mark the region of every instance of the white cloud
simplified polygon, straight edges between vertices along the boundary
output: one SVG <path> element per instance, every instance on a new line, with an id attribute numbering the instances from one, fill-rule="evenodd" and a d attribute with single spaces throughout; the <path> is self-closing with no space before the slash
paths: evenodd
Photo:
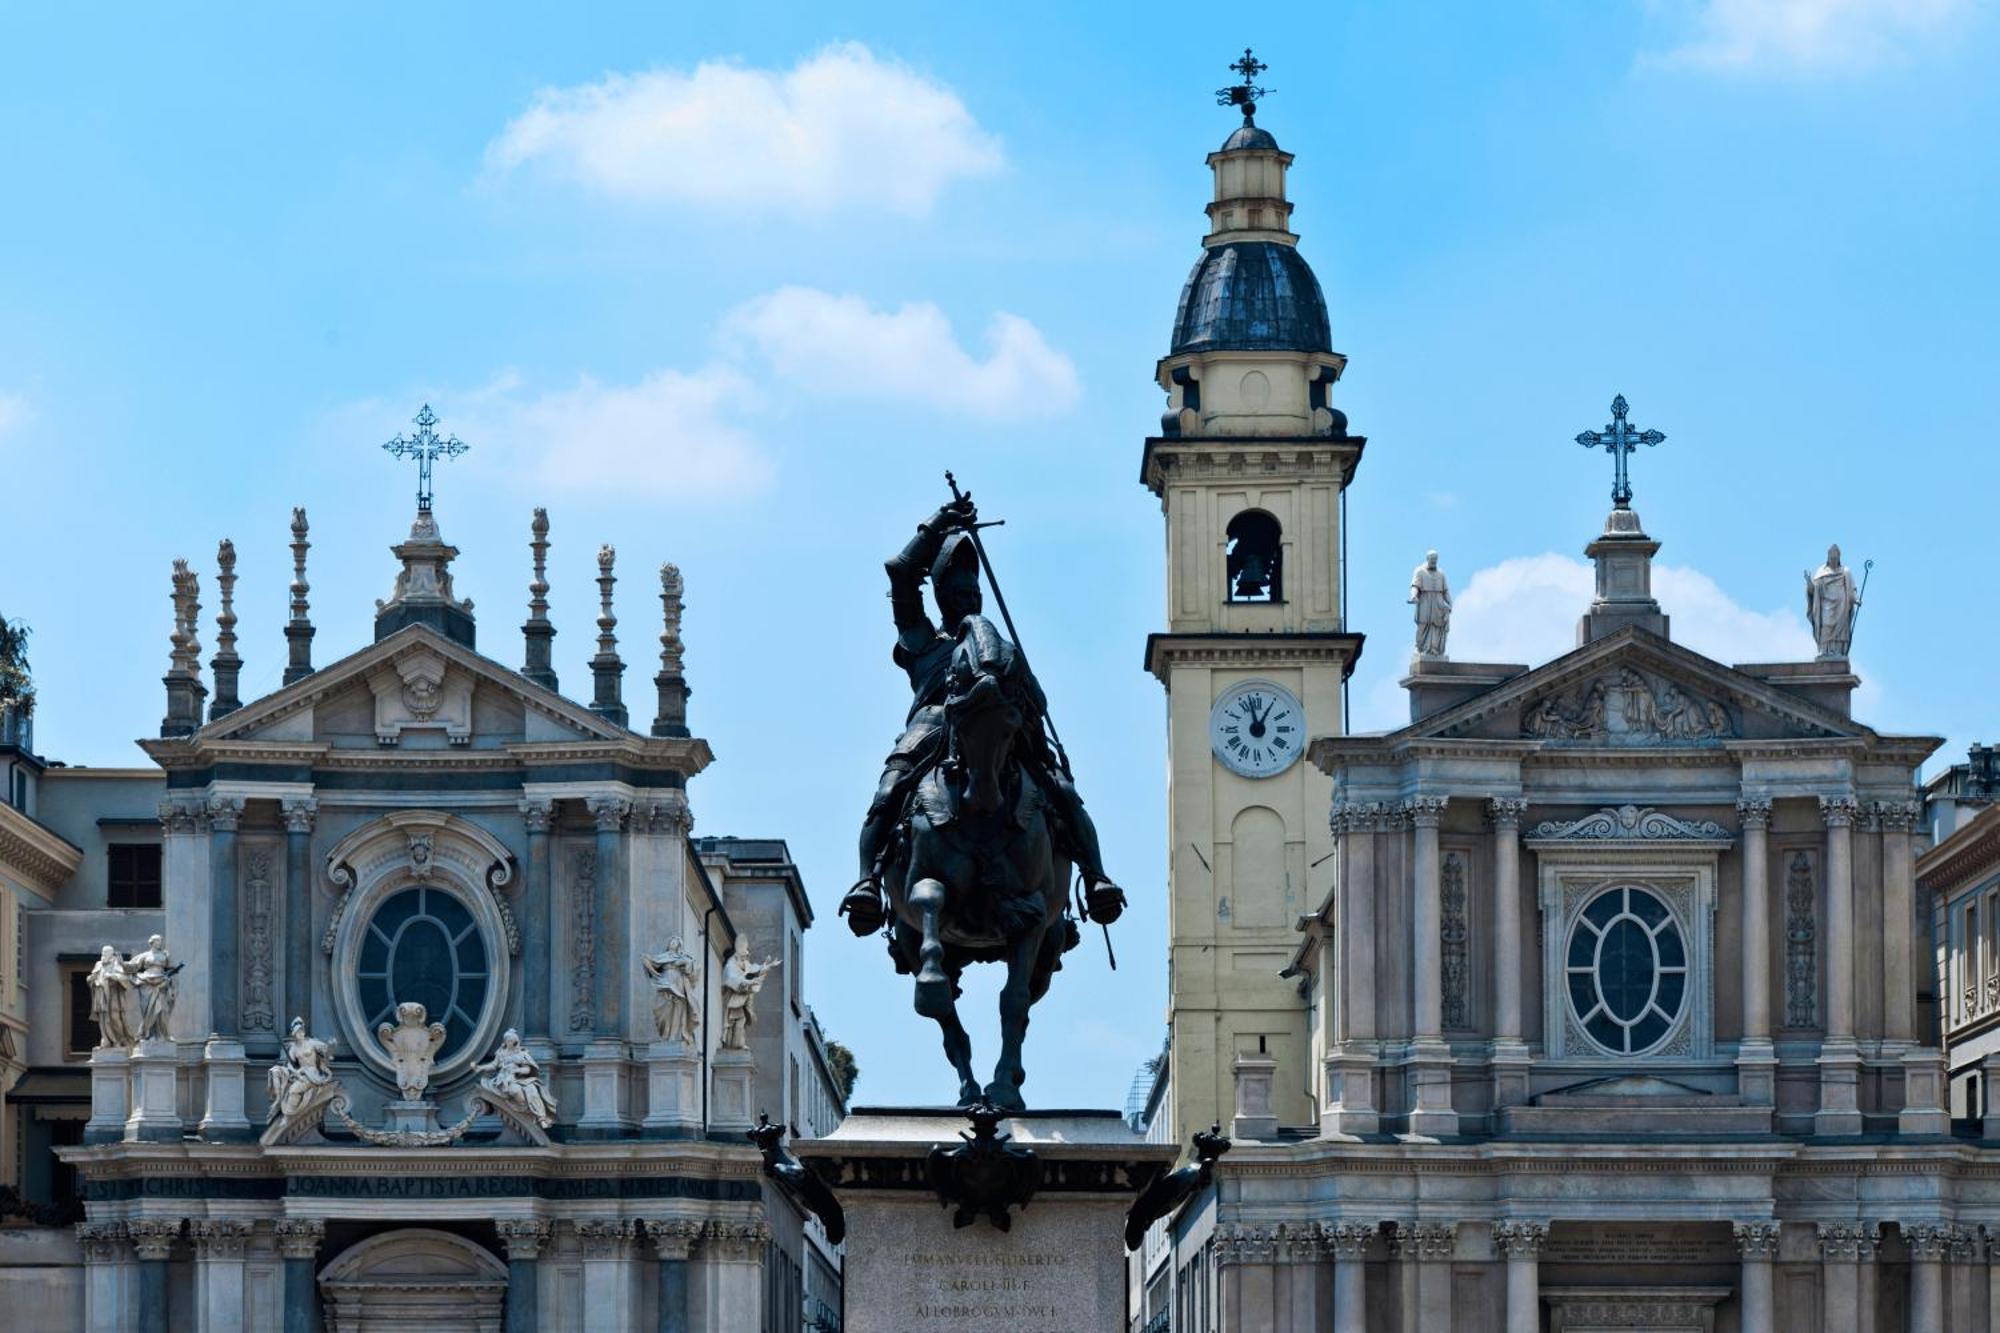
<path id="1" fill-rule="evenodd" d="M 750 385 L 732 369 L 712 365 L 695 371 L 660 370 L 630 384 L 607 384 L 585 374 L 566 388 L 530 390 L 511 372 L 471 391 L 441 391 L 430 399 L 449 429 L 479 446 L 492 463 L 492 475 L 512 476 L 536 491 L 592 492 L 653 500 L 696 502 L 732 498 L 761 491 L 771 480 L 773 465 L 739 417 L 755 402 Z M 369 403 L 352 410 L 373 420 L 381 415 L 381 404 Z"/>
<path id="2" fill-rule="evenodd" d="M 800 287 L 785 287 L 739 306 L 725 321 L 725 331 L 751 344 L 780 377 L 815 392 L 846 397 L 921 404 L 974 417 L 1049 416 L 1071 408 L 1081 393 L 1076 369 L 1068 357 L 1050 346 L 1032 322 L 1008 313 L 995 314 L 986 329 L 986 357 L 979 360 L 960 345 L 945 314 L 935 304 L 914 301 L 893 310 L 877 310 L 861 298 Z"/>
<path id="3" fill-rule="evenodd" d="M 1702 0 L 1690 19 L 1695 30 L 1688 41 L 1658 58 L 1659 63 L 1735 72 L 1774 69 L 1808 72 L 1863 68 L 1905 55 L 1940 36 L 1971 8 L 1970 0 Z"/>
<path id="4" fill-rule="evenodd" d="M 609 75 L 595 84 L 542 91 L 487 149 L 488 165 L 503 173 L 534 162 L 601 195 L 621 200 L 815 216 L 845 210 L 923 216 L 952 181 L 997 172 L 1003 161 L 998 139 L 981 129 L 954 91 L 892 59 L 879 58 L 860 43 L 833 44 L 783 72 L 709 60 L 688 73 L 671 70 Z"/>

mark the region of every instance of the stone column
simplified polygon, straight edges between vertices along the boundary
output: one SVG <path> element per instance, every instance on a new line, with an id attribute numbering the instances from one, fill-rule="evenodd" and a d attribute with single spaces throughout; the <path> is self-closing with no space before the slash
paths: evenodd
<path id="1" fill-rule="evenodd" d="M 551 1039 L 551 958 L 555 927 L 551 874 L 550 831 L 554 813 L 554 802 L 546 799 L 523 799 L 519 805 L 527 833 L 527 870 L 521 916 L 523 975 L 523 1033 L 530 1039 Z"/>
<path id="2" fill-rule="evenodd" d="M 1735 1223 L 1733 1230 L 1741 1258 L 1740 1285 L 1741 1333 L 1776 1333 L 1773 1276 L 1773 1262 L 1777 1256 L 1780 1228 L 1776 1222 Z"/>
<path id="3" fill-rule="evenodd" d="M 142 1219 L 128 1222 L 127 1230 L 138 1257 L 139 1280 L 138 1285 L 137 1333 L 168 1333 L 168 1259 L 179 1235 L 182 1223 L 180 1219 Z"/>
<path id="4" fill-rule="evenodd" d="M 1418 1328 L 1422 1330 L 1442 1330 L 1452 1328 L 1452 1265 L 1456 1245 L 1457 1223 L 1418 1222 L 1411 1229 L 1416 1256 Z M 1509 1292 L 1511 1305 L 1512 1287 L 1510 1281 Z"/>
<path id="5" fill-rule="evenodd" d="M 317 1333 L 321 1326 L 320 1307 L 317 1288 L 317 1257 L 324 1237 L 325 1223 L 319 1220 L 286 1218 L 275 1223 L 275 1242 L 283 1262 L 283 1333 Z"/>
<path id="6" fill-rule="evenodd" d="M 1414 1037 L 1410 1049 L 1410 1080 L 1414 1088 L 1407 1126 L 1412 1136 L 1428 1138 L 1456 1134 L 1459 1125 L 1452 1103 L 1452 1055 L 1442 1036 L 1441 949 L 1441 868 L 1439 828 L 1448 798 L 1440 796 L 1417 796 L 1406 803 L 1413 828 L 1414 905 L 1412 951 Z"/>
<path id="7" fill-rule="evenodd" d="M 1527 806 L 1525 798 L 1494 798 L 1487 803 L 1493 831 L 1493 953 L 1495 1033 L 1491 1054 L 1494 1108 L 1521 1104 L 1527 1100 L 1529 1053 L 1523 1038 L 1523 927 L 1521 909 L 1519 828 Z"/>
<path id="8" fill-rule="evenodd" d="M 1854 1329 L 1858 1324 L 1860 1313 L 1857 1267 L 1862 1246 L 1868 1240 L 1867 1229 L 1860 1223 L 1821 1223 L 1817 1225 L 1822 1261 L 1822 1326 L 1828 1329 Z"/>
<path id="9" fill-rule="evenodd" d="M 1987 1327 L 1991 1333 L 2000 1333 L 2000 1231 L 1989 1229 L 1985 1237 L 1985 1253 L 1987 1281 Z"/>
<path id="10" fill-rule="evenodd" d="M 1771 810 L 1770 800 L 1745 797 L 1737 802 L 1741 831 L 1740 853 L 1742 886 L 1740 987 L 1742 996 L 1743 1029 L 1737 1061 L 1740 1094 L 1749 1105 L 1774 1106 L 1776 1061 L 1773 1039 L 1771 1001 L 1769 861 L 1768 834 Z"/>
<path id="11" fill-rule="evenodd" d="M 1946 1292 L 1947 1328 L 1970 1332 L 1974 1327 L 1974 1308 L 1979 1303 L 1975 1289 L 1975 1279 L 1981 1276 L 1975 1264 L 1983 1249 L 1978 1228 L 1955 1224 L 1949 1228 L 1948 1252 L 1949 1266 L 1944 1272 Z"/>
<path id="12" fill-rule="evenodd" d="M 123 1222 L 85 1222 L 76 1225 L 76 1233 L 85 1258 L 84 1289 L 85 1333 L 127 1333 L 135 1324 L 135 1298 L 132 1248 Z"/>
<path id="13" fill-rule="evenodd" d="M 1876 806 L 1882 829 L 1884 939 L 1883 944 L 1884 1038 L 1891 1041 L 1919 1041 L 1915 1015 L 1916 983 L 1913 970 L 1916 895 L 1911 831 L 1921 816 L 1921 804 L 1914 800 L 1883 802 Z"/>
<path id="14" fill-rule="evenodd" d="M 644 1225 L 656 1248 L 658 1259 L 657 1285 L 658 1333 L 694 1333 L 694 1327 L 690 1321 L 689 1261 L 692 1248 L 701 1231 L 701 1224 L 686 1218 L 648 1219 Z"/>
<path id="15" fill-rule="evenodd" d="M 704 1333 L 759 1333 L 764 1327 L 762 1264 L 771 1233 L 764 1221 L 737 1223 L 707 1223 L 701 1233 L 696 1270 L 692 1275 L 689 1326 Z"/>
<path id="16" fill-rule="evenodd" d="M 1379 1131 L 1379 1115 L 1374 1093 L 1376 1017 L 1375 972 L 1377 941 L 1375 926 L 1375 860 L 1376 830 L 1385 808 L 1378 803 L 1335 802 L 1329 823 L 1341 849 L 1334 943 L 1338 964 L 1326 973 L 1327 983 L 1340 987 L 1335 1029 L 1329 1030 L 1325 1063 L 1327 1101 L 1321 1112 L 1323 1135 L 1363 1135 Z"/>
<path id="17" fill-rule="evenodd" d="M 552 1224 L 543 1219 L 515 1217 L 500 1220 L 496 1226 L 507 1255 L 508 1284 L 505 1305 L 504 1333 L 534 1333 L 541 1325 L 538 1283 L 539 1257 L 551 1234 Z"/>
<path id="18" fill-rule="evenodd" d="M 1826 835 L 1824 863 L 1827 901 L 1827 927 L 1823 939 L 1827 984 L 1826 1036 L 1819 1059 L 1821 1086 L 1820 1107 L 1815 1117 L 1815 1133 L 1822 1135 L 1849 1135 L 1861 1132 L 1863 1119 L 1858 1108 L 1860 1061 L 1855 1039 L 1854 958 L 1855 921 L 1852 858 L 1852 825 L 1859 807 L 1851 797 L 1819 798 Z"/>
<path id="19" fill-rule="evenodd" d="M 285 1014 L 281 1028 L 292 1017 L 304 1018 L 310 1031 L 315 1025 L 311 1007 L 315 932 L 314 925 L 314 883 L 310 861 L 310 840 L 316 817 L 316 802 L 309 798 L 283 800 L 281 810 L 286 830 L 285 925 Z"/>
<path id="20" fill-rule="evenodd" d="M 624 926 L 626 884 L 624 831 L 632 802 L 621 798 L 597 797 L 588 802 L 596 826 L 597 959 L 596 1036 L 621 1042 L 625 1037 L 626 985 L 632 943 Z"/>
<path id="21" fill-rule="evenodd" d="M 237 828 L 245 803 L 241 797 L 216 798 L 209 802 L 211 935 L 209 964 L 210 978 L 210 1032 L 226 1039 L 238 1035 L 240 971 L 239 953 Z"/>
<path id="22" fill-rule="evenodd" d="M 237 1333 L 245 1327 L 244 1251 L 253 1226 L 249 1222 L 226 1219 L 196 1219 L 189 1224 L 196 1253 L 195 1287 L 196 1301 L 195 1333 Z"/>
<path id="23" fill-rule="evenodd" d="M 1357 1223 L 1341 1223 L 1324 1228 L 1325 1240 L 1334 1257 L 1333 1322 L 1334 1333 L 1369 1333 L 1366 1300 L 1366 1251 L 1377 1230 L 1374 1226 Z"/>
<path id="24" fill-rule="evenodd" d="M 1542 1326 L 1539 1293 L 1539 1255 L 1547 1237 L 1547 1226 L 1540 1222 L 1497 1222 L 1493 1233 L 1496 1247 L 1506 1260 L 1506 1333 L 1540 1333 Z"/>
<path id="25" fill-rule="evenodd" d="M 636 1300 L 637 1292 L 632 1273 L 631 1253 L 636 1234 L 636 1222 L 629 1219 L 587 1219 L 575 1224 L 583 1255 L 584 1280 L 582 1325 L 595 1333 L 637 1333 Z"/>
<path id="26" fill-rule="evenodd" d="M 1912 1330 L 1942 1330 L 1946 1327 L 1942 1265 L 1952 1243 L 1952 1228 L 1943 1224 L 1921 1223 L 1902 1227 L 1910 1256 L 1909 1325 Z"/>

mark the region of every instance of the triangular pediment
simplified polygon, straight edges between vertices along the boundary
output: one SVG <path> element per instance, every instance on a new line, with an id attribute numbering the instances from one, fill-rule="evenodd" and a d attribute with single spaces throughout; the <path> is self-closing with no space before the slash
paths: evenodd
<path id="1" fill-rule="evenodd" d="M 1732 741 L 1771 739 L 1831 741 L 1874 737 L 1875 732 L 1838 712 L 1641 629 L 1627 627 L 1391 733 L 1393 739 L 1468 739 L 1533 741 L 1549 746 L 1634 747 L 1717 747 Z"/>
<path id="2" fill-rule="evenodd" d="M 197 747 L 253 743 L 321 744 L 334 747 L 401 746 L 480 748 L 542 742 L 612 742 L 633 740 L 633 733 L 422 625 L 411 625 L 202 727 L 189 741 Z"/>

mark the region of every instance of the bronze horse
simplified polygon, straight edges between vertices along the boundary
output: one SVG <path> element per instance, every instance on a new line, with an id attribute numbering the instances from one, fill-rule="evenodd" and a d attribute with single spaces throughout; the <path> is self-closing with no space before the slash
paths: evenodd
<path id="1" fill-rule="evenodd" d="M 1078 928 L 1066 911 L 1070 863 L 1054 847 L 1046 797 L 1020 756 L 1025 726 L 1040 726 L 1033 686 L 1016 649 L 982 617 L 971 616 L 961 632 L 945 707 L 945 754 L 921 780 L 883 879 L 895 919 L 889 946 L 900 971 L 915 973 L 915 1010 L 940 1024 L 947 1057 L 960 1077 L 959 1105 L 984 1101 L 1003 1110 L 1023 1110 L 1021 1053 L 1031 1006 L 1045 994 L 1063 953 L 1077 942 Z M 999 999 L 1002 1045 L 992 1080 L 982 1089 L 971 1067 L 971 1043 L 956 1011 L 959 977 L 968 962 L 1004 962 L 1008 974 Z"/>

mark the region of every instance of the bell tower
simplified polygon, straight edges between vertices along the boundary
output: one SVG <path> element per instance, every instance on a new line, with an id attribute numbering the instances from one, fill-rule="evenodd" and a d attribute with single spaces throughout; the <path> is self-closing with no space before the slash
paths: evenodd
<path id="1" fill-rule="evenodd" d="M 1362 636 L 1346 632 L 1342 576 L 1343 496 L 1365 445 L 1330 399 L 1346 359 L 1332 349 L 1325 300 L 1291 230 L 1285 177 L 1294 159 L 1254 120 L 1261 64 L 1245 51 L 1239 84 L 1219 91 L 1218 101 L 1242 110 L 1243 122 L 1207 160 L 1215 182 L 1203 248 L 1179 300 L 1170 347 L 1156 373 L 1169 402 L 1158 435 L 1146 441 L 1140 472 L 1167 519 L 1167 628 L 1147 640 L 1147 667 L 1167 689 L 1169 705 L 1170 1048 L 1174 1139 L 1219 1121 L 1229 1130 L 1238 1063 L 1252 1086 L 1269 1079 L 1272 1106 L 1244 1131 L 1311 1123 L 1308 1008 L 1286 972 L 1299 943 L 1293 923 L 1319 906 L 1333 880 L 1329 779 L 1303 758 L 1309 740 L 1343 731 L 1343 686 L 1361 650 Z"/>

